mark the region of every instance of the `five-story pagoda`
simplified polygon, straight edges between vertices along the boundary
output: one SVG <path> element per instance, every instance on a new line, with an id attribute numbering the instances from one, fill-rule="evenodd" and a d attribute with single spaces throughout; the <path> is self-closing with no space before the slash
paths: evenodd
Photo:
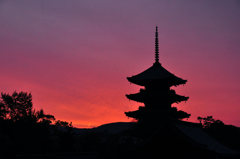
<path id="1" fill-rule="evenodd" d="M 158 34 L 158 29 L 156 26 L 155 41 L 155 61 L 153 65 L 149 68 L 141 73 L 127 78 L 129 82 L 142 86 L 144 86 L 144 89 L 140 89 L 140 93 L 132 94 L 125 95 L 128 99 L 143 103 L 144 103 L 144 106 L 140 106 L 138 110 L 134 111 L 126 112 L 124 113 L 129 117 L 134 118 L 140 122 L 142 121 L 155 120 L 160 120 L 164 119 L 165 121 L 169 121 L 186 118 L 189 118 L 190 114 L 188 114 L 182 111 L 178 111 L 177 108 L 171 106 L 174 103 L 178 103 L 182 101 L 187 101 L 189 97 L 181 96 L 182 95 L 177 95 L 173 89 L 171 89 L 172 86 L 176 86 L 187 83 L 187 81 L 180 78 L 171 73 L 164 68 L 159 61 L 159 57 Z"/>

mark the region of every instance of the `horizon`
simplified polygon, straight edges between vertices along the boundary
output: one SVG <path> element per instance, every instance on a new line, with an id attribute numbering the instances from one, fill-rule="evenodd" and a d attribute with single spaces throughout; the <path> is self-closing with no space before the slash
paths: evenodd
<path id="1" fill-rule="evenodd" d="M 197 116 L 211 116 L 222 121 L 226 124 L 240 126 L 240 121 L 239 117 L 240 111 L 239 103 L 240 87 L 239 83 L 240 79 L 239 71 L 240 47 L 240 23 L 239 19 L 240 11 L 240 5 L 239 1 L 214 0 L 210 2 L 208 0 L 198 1 L 184 0 L 180 2 L 176 0 L 146 1 L 114 2 L 107 0 L 90 2 L 86 1 L 62 1 L 57 0 L 49 1 L 32 1 L 28 0 L 18 1 L 8 1 L 2 0 L 0 4 L 0 14 L 1 20 L 0 25 L 2 29 L 0 33 L 1 49 L 0 69 L 1 73 L 0 86 L 1 92 L 25 91 L 33 94 L 33 107 L 38 110 L 43 108 L 45 112 L 54 115 L 57 119 L 72 122 L 74 127 L 83 128 L 88 128 L 114 122 L 128 122 L 132 120 L 127 118 L 123 112 L 134 110 L 143 104 L 130 101 L 124 95 L 137 92 L 142 87 L 132 84 L 130 85 L 126 78 L 144 71 L 154 63 L 154 44 L 155 26 L 158 25 L 159 41 L 159 60 L 162 66 L 178 77 L 188 80 L 187 85 L 175 87 L 176 93 L 182 95 L 190 97 L 186 103 L 172 104 L 192 115 L 188 121 L 197 122 Z"/>

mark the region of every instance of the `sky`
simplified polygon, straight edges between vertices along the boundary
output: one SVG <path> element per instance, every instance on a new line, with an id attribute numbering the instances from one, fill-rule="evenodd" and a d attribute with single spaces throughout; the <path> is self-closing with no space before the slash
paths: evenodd
<path id="1" fill-rule="evenodd" d="M 34 108 L 38 110 L 42 108 L 46 112 L 54 115 L 57 119 L 72 122 L 74 126 L 82 128 L 93 127 L 112 122 L 122 122 L 133 121 L 125 116 L 124 112 L 135 110 L 143 104 L 129 101 L 124 94 L 137 93 L 141 87 L 129 83 L 126 77 L 138 74 L 151 66 L 154 61 L 154 37 L 155 27 L 157 24 L 159 31 L 159 60 L 165 68 L 176 75 L 188 81 L 186 85 L 174 88 L 178 94 L 190 97 L 188 101 L 175 105 L 179 110 L 183 110 L 191 114 L 191 118 L 187 121 L 197 122 L 197 117 L 211 115 L 215 118 L 221 120 L 225 123 L 240 126 L 240 104 L 240 61 L 240 0 L 123 0 L 119 1 L 113 0 L 14 0 L 0 0 L 0 92 L 11 93 L 15 91 L 32 92 Z"/>

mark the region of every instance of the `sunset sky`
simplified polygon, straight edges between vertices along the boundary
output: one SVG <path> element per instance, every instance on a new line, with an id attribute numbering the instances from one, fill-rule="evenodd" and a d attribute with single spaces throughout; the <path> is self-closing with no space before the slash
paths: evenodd
<path id="1" fill-rule="evenodd" d="M 14 90 L 32 92 L 34 108 L 38 109 L 42 108 L 48 113 L 52 114 L 58 119 L 72 122 L 75 127 L 92 127 L 111 122 L 124 121 L 132 121 L 124 115 L 124 111 L 136 110 L 141 103 L 136 103 L 127 99 L 124 94 L 135 93 L 141 88 L 128 82 L 126 77 L 140 73 L 152 65 L 154 61 L 154 33 L 156 24 L 159 29 L 159 59 L 163 66 L 171 72 L 180 77 L 188 80 L 186 85 L 175 88 L 178 94 L 191 97 L 188 101 L 177 104 L 178 108 L 192 114 L 190 121 L 197 122 L 197 116 L 213 115 L 214 118 L 221 120 L 225 123 L 240 126 L 240 35 L 240 0 L 123 0 L 119 1 L 109 0 L 0 0 L 0 91 L 10 93 Z"/>

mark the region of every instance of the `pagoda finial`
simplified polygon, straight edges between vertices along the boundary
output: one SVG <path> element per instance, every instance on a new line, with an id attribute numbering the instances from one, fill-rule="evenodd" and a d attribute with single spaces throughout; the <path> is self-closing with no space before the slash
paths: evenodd
<path id="1" fill-rule="evenodd" d="M 158 28 L 156 25 L 155 39 L 155 63 L 159 63 L 159 51 L 158 38 Z"/>

